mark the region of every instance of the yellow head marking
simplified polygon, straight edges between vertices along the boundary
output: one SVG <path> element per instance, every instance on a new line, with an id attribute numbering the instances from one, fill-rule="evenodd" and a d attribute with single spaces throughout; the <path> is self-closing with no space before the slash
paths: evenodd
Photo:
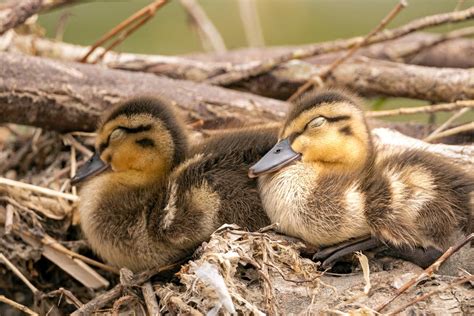
<path id="1" fill-rule="evenodd" d="M 107 122 L 99 131 L 96 141 L 96 149 L 100 154 L 101 159 L 105 162 L 110 164 L 115 174 L 119 174 L 125 178 L 130 177 L 131 183 L 135 183 L 137 176 L 144 182 L 161 177 L 169 173 L 172 167 L 174 150 L 175 150 L 171 133 L 160 120 L 148 114 L 141 113 L 131 116 L 121 115 Z"/>
<path id="2" fill-rule="evenodd" d="M 336 102 L 319 104 L 304 111 L 286 124 L 279 135 L 281 139 L 290 138 L 292 150 L 302 154 L 302 162 L 314 163 L 332 170 L 350 171 L 357 170 L 364 166 L 371 151 L 371 143 L 368 129 L 366 125 L 363 113 L 357 106 L 348 102 Z"/>

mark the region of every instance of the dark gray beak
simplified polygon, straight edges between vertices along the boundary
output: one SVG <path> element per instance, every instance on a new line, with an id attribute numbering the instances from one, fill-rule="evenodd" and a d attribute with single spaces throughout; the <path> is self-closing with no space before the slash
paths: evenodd
<path id="1" fill-rule="evenodd" d="M 294 161 L 300 159 L 301 155 L 293 150 L 290 145 L 289 138 L 280 141 L 255 164 L 250 168 L 248 174 L 250 178 L 257 177 L 264 174 L 274 172 L 279 170 Z"/>
<path id="2" fill-rule="evenodd" d="M 71 184 L 74 185 L 85 180 L 90 177 L 97 175 L 108 169 L 109 165 L 105 163 L 100 159 L 100 155 L 96 152 L 83 166 L 79 168 L 76 175 L 71 180 Z"/>

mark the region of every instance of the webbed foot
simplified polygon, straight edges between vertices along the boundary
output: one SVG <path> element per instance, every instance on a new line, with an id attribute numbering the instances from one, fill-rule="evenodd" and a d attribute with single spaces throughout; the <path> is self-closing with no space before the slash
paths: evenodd
<path id="1" fill-rule="evenodd" d="M 313 259 L 315 261 L 322 261 L 321 267 L 324 269 L 328 269 L 329 268 L 340 259 L 345 256 L 354 252 L 367 250 L 375 248 L 383 244 L 378 240 L 371 236 L 366 236 L 360 238 L 351 240 L 344 242 L 325 248 L 318 252 L 314 254 Z"/>

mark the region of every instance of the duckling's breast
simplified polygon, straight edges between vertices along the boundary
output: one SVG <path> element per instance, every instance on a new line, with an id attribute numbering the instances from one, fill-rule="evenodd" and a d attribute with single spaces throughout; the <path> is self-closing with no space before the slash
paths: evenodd
<path id="1" fill-rule="evenodd" d="M 172 246 L 167 243 L 161 242 L 149 234 L 147 227 L 147 201 L 152 199 L 149 195 L 153 195 L 154 191 L 135 191 L 117 184 L 111 185 L 111 181 L 105 176 L 99 176 L 86 184 L 80 191 L 81 201 L 79 208 L 81 219 L 81 227 L 91 247 L 97 254 L 108 262 L 119 267 L 126 267 L 134 271 L 139 271 L 156 266 L 163 265 L 183 256 L 184 250 Z"/>
<path id="2" fill-rule="evenodd" d="M 315 245 L 331 245 L 351 238 L 365 235 L 370 232 L 364 215 L 365 203 L 365 195 L 360 189 L 356 179 L 343 176 L 330 177 L 319 175 L 317 170 L 305 163 L 299 162 L 277 173 L 264 176 L 259 179 L 259 188 L 264 207 L 272 223 L 280 223 L 279 229 L 284 233 L 300 238 Z"/>

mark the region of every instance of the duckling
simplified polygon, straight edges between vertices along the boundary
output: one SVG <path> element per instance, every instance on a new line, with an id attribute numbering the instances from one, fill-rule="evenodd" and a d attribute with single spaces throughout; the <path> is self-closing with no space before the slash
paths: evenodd
<path id="1" fill-rule="evenodd" d="M 190 147 L 182 124 L 165 99 L 152 98 L 136 98 L 121 104 L 105 115 L 97 134 L 94 157 L 73 178 L 74 183 L 86 180 L 80 191 L 80 203 L 79 208 L 83 233 L 96 253 L 111 264 L 137 271 L 174 262 L 192 253 L 195 248 L 210 237 L 211 233 L 225 223 L 233 223 L 253 231 L 269 224 L 269 220 L 262 207 L 257 188 L 257 181 L 247 178 L 247 169 L 274 145 L 276 140 L 277 130 L 263 129 L 256 131 L 235 131 L 222 134 L 198 146 Z"/>
<path id="2" fill-rule="evenodd" d="M 300 238 L 319 247 L 331 246 L 353 238 L 362 238 L 362 243 L 367 243 L 366 235 L 400 249 L 433 248 L 441 251 L 450 246 L 458 232 L 472 233 L 472 206 L 470 196 L 474 186 L 474 180 L 460 169 L 442 158 L 419 150 L 390 151 L 378 152 L 374 146 L 359 99 L 347 93 L 335 90 L 330 90 L 305 96 L 294 104 L 279 132 L 279 142 L 258 162 L 249 169 L 249 177 L 258 177 L 259 188 L 264 208 L 272 222 L 278 222 L 281 232 Z"/>

